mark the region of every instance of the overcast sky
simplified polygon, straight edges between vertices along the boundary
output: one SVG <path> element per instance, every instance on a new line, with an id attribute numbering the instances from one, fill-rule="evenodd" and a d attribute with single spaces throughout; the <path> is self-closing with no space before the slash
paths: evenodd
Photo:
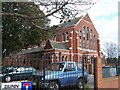
<path id="1" fill-rule="evenodd" d="M 120 0 L 99 0 L 99 2 L 92 7 L 88 12 L 89 15 L 92 20 L 92 21 L 95 26 L 95 27 L 99 34 L 101 46 L 101 48 L 104 48 L 103 45 L 105 42 L 115 42 L 117 45 L 118 41 L 118 3 Z M 52 24 L 57 24 L 58 22 L 58 21 L 53 19 L 52 22 Z"/>
<path id="2" fill-rule="evenodd" d="M 98 31 L 100 38 L 101 44 L 101 48 L 103 48 L 103 44 L 106 42 L 115 42 L 117 45 L 118 41 L 118 3 L 120 0 L 100 0 L 97 4 L 92 7 L 88 12 L 92 20 L 94 25 L 95 25 L 97 31 Z"/>

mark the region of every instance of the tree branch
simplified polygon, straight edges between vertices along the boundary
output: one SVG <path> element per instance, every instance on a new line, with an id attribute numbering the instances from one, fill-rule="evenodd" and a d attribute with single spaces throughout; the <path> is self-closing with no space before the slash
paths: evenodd
<path id="1" fill-rule="evenodd" d="M 63 9 L 64 6 L 68 4 L 67 2 L 64 4 L 59 8 L 48 14 L 44 16 L 33 17 L 22 14 L 14 13 L 5 13 L 7 12 L 0 13 L 0 15 L 7 16 L 14 16 L 21 17 L 22 18 L 31 20 L 36 19 L 40 19 L 45 18 L 54 14 L 55 12 L 56 14 L 59 10 Z"/>

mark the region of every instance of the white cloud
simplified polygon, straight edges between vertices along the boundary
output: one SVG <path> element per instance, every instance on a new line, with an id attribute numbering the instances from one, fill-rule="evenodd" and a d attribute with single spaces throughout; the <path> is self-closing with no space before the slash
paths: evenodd
<path id="1" fill-rule="evenodd" d="M 99 0 L 99 2 L 92 7 L 89 12 L 90 12 L 92 18 L 95 17 L 93 18 L 100 16 L 107 16 L 112 14 L 118 12 L 118 1 L 120 0 L 110 0 L 112 1 L 108 0 Z"/>
<path id="2" fill-rule="evenodd" d="M 113 42 L 118 43 L 118 0 L 113 0 L 115 1 L 111 0 L 112 1 L 108 0 L 101 0 L 94 6 L 93 6 L 89 12 L 89 14 L 92 20 L 94 25 L 95 25 L 97 31 L 98 31 L 100 38 L 101 44 L 101 48 L 105 47 L 103 45 L 106 41 L 109 42 Z"/>

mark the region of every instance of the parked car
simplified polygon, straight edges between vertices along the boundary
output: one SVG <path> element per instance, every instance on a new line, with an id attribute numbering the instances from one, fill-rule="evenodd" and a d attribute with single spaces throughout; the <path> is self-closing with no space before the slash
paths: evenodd
<path id="1" fill-rule="evenodd" d="M 58 90 L 60 87 L 72 85 L 77 85 L 79 89 L 80 88 L 83 88 L 83 85 L 85 83 L 87 83 L 88 79 L 88 73 L 86 69 L 84 69 L 84 76 L 83 78 L 82 71 L 82 65 L 81 63 L 73 62 L 54 62 L 56 63 L 52 63 L 47 69 L 46 68 L 44 72 L 34 73 L 30 79 L 33 83 L 33 87 L 45 88 L 49 88 L 51 90 Z M 84 79 L 84 83 L 83 83 L 83 79 Z"/>
<path id="2" fill-rule="evenodd" d="M 15 80 L 27 80 L 30 76 L 31 75 L 37 71 L 36 69 L 30 66 L 16 66 L 12 67 L 2 67 L 4 68 L 1 73 L 0 76 L 2 79 L 2 81 L 7 82 L 9 82 Z"/>

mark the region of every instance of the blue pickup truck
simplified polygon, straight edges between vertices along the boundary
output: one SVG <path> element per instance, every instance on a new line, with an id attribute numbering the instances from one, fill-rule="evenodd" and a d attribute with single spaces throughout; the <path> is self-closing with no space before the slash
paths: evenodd
<path id="1" fill-rule="evenodd" d="M 83 80 L 84 78 L 84 83 L 87 83 L 88 79 L 88 73 L 86 69 L 84 69 L 84 76 L 83 78 L 82 69 L 82 64 L 77 62 L 54 62 L 56 63 L 52 63 L 49 67 L 48 65 L 48 69 L 47 67 L 44 72 L 38 72 L 33 74 L 30 78 L 30 79 L 33 83 L 33 87 L 41 88 L 45 87 L 43 88 L 49 88 L 51 90 L 59 90 L 60 87 L 71 85 L 77 85 L 78 88 L 83 88 Z"/>

